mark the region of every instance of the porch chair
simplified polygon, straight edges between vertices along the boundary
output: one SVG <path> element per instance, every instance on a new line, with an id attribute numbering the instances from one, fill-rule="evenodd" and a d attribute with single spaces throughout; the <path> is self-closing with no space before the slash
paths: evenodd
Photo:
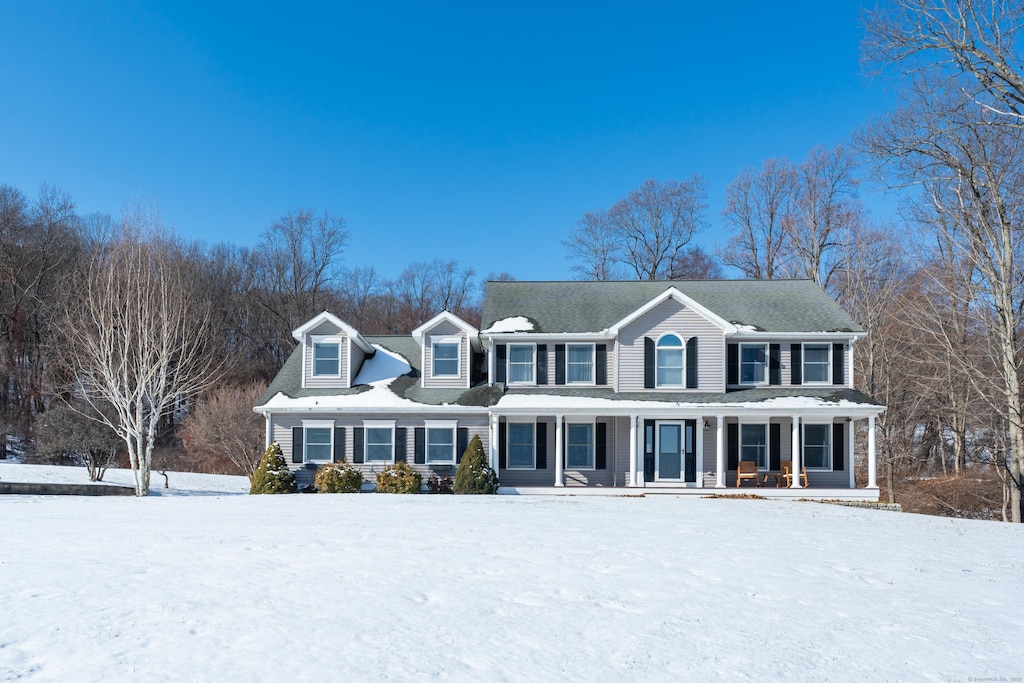
<path id="1" fill-rule="evenodd" d="M 791 461 L 785 461 L 781 463 L 781 476 L 784 481 L 784 486 L 789 487 L 792 483 L 792 470 Z M 806 469 L 802 467 L 798 479 L 802 481 L 803 487 L 809 487 L 809 484 Z"/>
<path id="2" fill-rule="evenodd" d="M 737 465 L 736 487 L 739 488 L 743 480 L 748 479 L 753 480 L 755 487 L 760 486 L 759 470 L 755 462 L 747 461 L 740 461 Z"/>

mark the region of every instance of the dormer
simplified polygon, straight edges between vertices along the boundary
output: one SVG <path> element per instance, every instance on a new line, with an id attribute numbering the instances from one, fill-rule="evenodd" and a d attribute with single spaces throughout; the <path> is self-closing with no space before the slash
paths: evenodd
<path id="1" fill-rule="evenodd" d="M 448 311 L 444 311 L 412 331 L 412 337 L 420 346 L 422 362 L 421 386 L 425 388 L 470 388 L 473 356 L 482 352 L 477 329 Z"/>
<path id="2" fill-rule="evenodd" d="M 329 312 L 325 311 L 291 332 L 302 348 L 303 360 L 302 388 L 348 388 L 352 386 L 352 378 L 356 376 L 364 360 L 375 353 L 374 347 L 353 328 Z"/>

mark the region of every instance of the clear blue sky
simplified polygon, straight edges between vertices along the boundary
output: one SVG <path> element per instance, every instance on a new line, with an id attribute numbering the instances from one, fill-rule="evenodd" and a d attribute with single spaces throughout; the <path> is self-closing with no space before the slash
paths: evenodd
<path id="1" fill-rule="evenodd" d="M 708 249 L 725 239 L 718 222 L 726 185 L 743 169 L 777 155 L 800 161 L 814 144 L 834 145 L 892 103 L 883 86 L 862 76 L 859 55 L 861 5 L 857 0 L 786 2 L 388 3 L 258 3 L 0 1 L 0 180 L 33 195 L 43 181 L 72 193 L 80 211 L 116 213 L 136 196 L 158 204 L 166 221 L 187 237 L 250 246 L 278 215 L 303 206 L 345 217 L 353 236 L 344 265 L 372 265 L 391 278 L 411 261 L 452 257 L 484 274 L 506 270 L 520 279 L 558 279 L 570 276 L 560 243 L 585 211 L 607 207 L 651 177 L 662 181 L 702 173 L 710 183 L 710 230 L 697 240 Z"/>

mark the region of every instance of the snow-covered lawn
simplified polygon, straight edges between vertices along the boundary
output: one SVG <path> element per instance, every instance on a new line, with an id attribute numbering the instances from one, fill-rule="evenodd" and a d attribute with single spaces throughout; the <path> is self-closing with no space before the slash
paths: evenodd
<path id="1" fill-rule="evenodd" d="M 249 496 L 226 493 L 245 491 L 245 479 L 221 478 L 171 474 L 171 485 L 222 495 L 172 495 L 146 499 L 0 496 L 0 680 L 57 681 L 234 681 L 415 679 L 550 681 L 661 680 L 953 680 L 1024 676 L 1018 645 L 1024 629 L 1024 528 L 998 523 L 964 521 L 796 502 L 688 498 L 488 497 L 352 495 Z M 0 479 L 14 480 L 12 466 L 0 465 Z"/>

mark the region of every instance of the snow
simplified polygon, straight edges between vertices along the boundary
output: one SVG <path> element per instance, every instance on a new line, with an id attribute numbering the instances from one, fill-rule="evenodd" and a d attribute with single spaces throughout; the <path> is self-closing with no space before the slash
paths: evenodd
<path id="1" fill-rule="evenodd" d="M 953 681 L 1022 675 L 1016 641 L 1024 630 L 1024 527 L 847 508 L 814 503 L 702 498 L 488 497 L 364 495 L 172 496 L 146 499 L 0 496 L 0 606 L 0 679 L 25 681 L 444 679 L 473 681 L 594 680 L 902 680 Z M 209 491 L 222 485 L 171 473 L 171 481 Z"/>
<path id="2" fill-rule="evenodd" d="M 8 463 L 0 461 L 0 481 L 11 482 L 85 484 L 135 486 L 130 469 L 108 469 L 101 482 L 90 482 L 85 466 L 54 466 Z M 151 476 L 151 495 L 162 496 L 248 494 L 249 482 L 248 477 L 240 476 L 168 472 L 167 481 L 169 488 L 164 488 L 165 478 L 153 469 Z"/>
<path id="3" fill-rule="evenodd" d="M 534 323 L 524 316 L 514 316 L 495 321 L 489 328 L 481 331 L 482 334 L 489 333 L 528 332 L 534 330 Z"/>
<path id="4" fill-rule="evenodd" d="M 365 361 L 353 384 L 370 384 L 387 380 L 392 380 L 411 371 L 411 366 L 405 358 L 378 345 L 373 345 L 376 350 L 374 355 Z"/>
<path id="5" fill-rule="evenodd" d="M 696 405 L 705 412 L 725 409 L 734 412 L 767 408 L 785 409 L 794 408 L 821 408 L 838 411 L 871 408 L 872 406 L 843 399 L 827 401 L 816 397 L 799 396 L 774 398 L 758 401 L 732 402 L 725 403 L 703 402 L 698 404 L 682 402 L 614 400 L 605 398 L 570 396 L 550 394 L 506 394 L 498 401 L 497 408 L 504 409 L 534 409 L 538 411 L 559 410 L 573 410 L 582 411 L 598 409 L 615 409 L 619 413 L 632 410 L 647 411 L 654 409 L 692 408 Z"/>

